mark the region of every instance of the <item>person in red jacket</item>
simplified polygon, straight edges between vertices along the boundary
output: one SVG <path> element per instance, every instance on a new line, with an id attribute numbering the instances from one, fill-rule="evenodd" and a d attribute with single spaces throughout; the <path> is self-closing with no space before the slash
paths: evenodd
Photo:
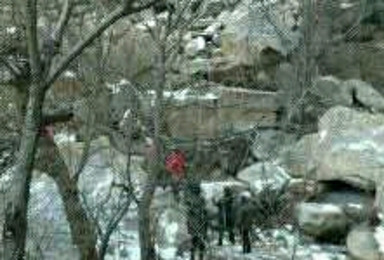
<path id="1" fill-rule="evenodd" d="M 173 181 L 172 184 L 172 189 L 175 195 L 176 200 L 179 201 L 179 196 L 180 182 L 184 179 L 185 175 L 186 167 L 186 158 L 185 153 L 178 149 L 175 149 L 166 157 L 165 162 L 165 167 L 166 171 L 170 174 Z"/>

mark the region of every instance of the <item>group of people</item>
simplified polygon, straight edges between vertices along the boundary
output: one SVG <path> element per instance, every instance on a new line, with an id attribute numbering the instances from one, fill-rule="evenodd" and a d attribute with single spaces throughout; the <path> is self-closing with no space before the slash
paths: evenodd
<path id="1" fill-rule="evenodd" d="M 186 207 L 188 233 L 191 237 L 191 260 L 195 260 L 197 254 L 200 260 L 203 260 L 206 252 L 208 241 L 208 229 L 217 230 L 219 235 L 218 242 L 219 247 L 223 245 L 224 236 L 227 232 L 230 243 L 235 244 L 236 240 L 235 235 L 237 232 L 240 234 L 243 248 L 243 253 L 251 253 L 251 247 L 250 231 L 252 224 L 252 208 L 251 199 L 247 196 L 239 196 L 229 187 L 224 188 L 224 194 L 222 198 L 214 202 L 218 208 L 217 221 L 218 225 L 215 229 L 212 224 L 214 222 L 211 216 L 208 216 L 205 199 L 202 194 L 199 180 L 195 180 L 186 176 L 186 157 L 182 151 L 178 150 L 174 150 L 166 157 L 165 164 L 165 168 L 172 178 L 172 187 L 177 201 L 180 201 L 180 193 L 181 185 L 184 192 L 183 201 Z"/>
<path id="2" fill-rule="evenodd" d="M 227 235 L 229 240 L 233 246 L 236 242 L 236 234 L 238 233 L 241 238 L 243 253 L 251 253 L 251 240 L 250 233 L 252 225 L 252 205 L 249 197 L 245 195 L 237 198 L 232 189 L 228 187 L 224 189 L 224 196 L 215 203 L 218 208 L 217 220 L 218 226 L 214 229 L 210 222 L 213 220 L 208 215 L 205 199 L 202 195 L 200 186 L 198 182 L 186 183 L 184 197 L 187 210 L 187 222 L 188 232 L 191 237 L 191 260 L 194 260 L 197 254 L 198 254 L 200 260 L 204 259 L 205 252 L 207 248 L 208 240 L 208 229 L 210 229 L 218 231 L 218 247 L 223 245 L 224 236 Z M 239 199 L 238 203 L 234 200 Z"/>

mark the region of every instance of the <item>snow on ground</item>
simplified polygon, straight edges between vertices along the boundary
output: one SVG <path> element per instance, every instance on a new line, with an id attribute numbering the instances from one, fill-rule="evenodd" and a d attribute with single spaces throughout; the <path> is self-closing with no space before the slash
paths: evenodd
<path id="1" fill-rule="evenodd" d="M 375 231 L 376 231 L 374 235 L 379 246 L 379 250 L 384 254 L 384 227 L 382 226 L 378 226 Z"/>
<path id="2" fill-rule="evenodd" d="M 59 145 L 62 144 L 74 143 L 76 141 L 76 137 L 75 134 L 69 134 L 64 132 L 60 132 L 54 135 L 54 139 L 55 143 Z"/>

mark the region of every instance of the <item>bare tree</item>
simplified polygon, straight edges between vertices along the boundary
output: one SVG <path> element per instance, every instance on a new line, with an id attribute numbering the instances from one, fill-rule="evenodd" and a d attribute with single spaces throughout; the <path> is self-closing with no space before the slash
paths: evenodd
<path id="1" fill-rule="evenodd" d="M 13 82 L 24 82 L 19 87 L 22 99 L 21 103 L 22 127 L 20 143 L 13 172 L 14 180 L 6 204 L 6 217 L 4 226 L 3 239 L 5 246 L 5 259 L 23 259 L 25 254 L 25 245 L 27 229 L 27 212 L 29 197 L 29 188 L 32 176 L 32 171 L 35 165 L 35 156 L 38 146 L 39 132 L 46 117 L 43 113 L 43 107 L 46 93 L 57 79 L 80 54 L 88 47 L 106 30 L 122 18 L 150 7 L 155 1 L 143 3 L 133 0 L 124 1 L 114 10 L 87 36 L 76 44 L 67 55 L 62 57 L 56 62 L 62 42 L 64 33 L 68 27 L 68 23 L 73 13 L 74 1 L 68 0 L 64 1 L 58 21 L 52 34 L 40 44 L 37 22 L 38 18 L 38 5 L 36 0 L 29 0 L 24 3 L 20 1 L 18 5 L 22 8 L 22 14 L 24 19 L 25 35 L 24 40 L 27 44 L 27 59 L 23 67 L 9 56 L 7 52 L 2 52 L 1 62 L 6 66 L 12 75 Z M 81 253 L 81 259 L 98 259 L 95 234 L 92 225 L 80 203 L 76 180 L 62 169 L 54 178 L 57 182 L 63 200 L 72 231 L 72 236 Z M 52 151 L 60 159 L 53 143 L 47 145 L 47 149 Z"/>
<path id="2" fill-rule="evenodd" d="M 166 75 L 169 71 L 169 63 L 178 55 L 177 51 L 180 47 L 183 34 L 197 21 L 203 16 L 205 7 L 204 1 L 182 0 L 184 1 L 165 2 L 163 6 L 154 5 L 152 17 L 154 24 L 146 24 L 147 29 L 156 48 L 154 59 L 153 77 L 155 92 L 155 102 L 153 112 L 154 131 L 153 135 L 155 151 L 155 159 L 150 168 L 150 173 L 138 206 L 139 210 L 139 233 L 141 253 L 141 259 L 146 260 L 155 259 L 156 255 L 155 248 L 155 241 L 151 232 L 151 226 L 153 222 L 151 218 L 150 207 L 153 199 L 154 193 L 162 174 L 164 153 L 161 137 L 165 134 L 164 109 L 164 100 L 163 93 L 168 83 Z M 194 8 L 194 12 L 190 11 Z"/>

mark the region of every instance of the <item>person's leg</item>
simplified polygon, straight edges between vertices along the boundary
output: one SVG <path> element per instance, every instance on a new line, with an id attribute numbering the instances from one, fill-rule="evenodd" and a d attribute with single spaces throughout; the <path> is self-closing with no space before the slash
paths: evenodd
<path id="1" fill-rule="evenodd" d="M 219 233 L 218 246 L 222 246 L 223 242 L 224 228 L 220 223 L 219 226 L 219 231 L 218 229 Z"/>
<path id="2" fill-rule="evenodd" d="M 190 259 L 193 260 L 195 259 L 195 253 L 197 245 L 197 241 L 195 236 L 193 236 L 192 239 L 192 243 L 190 253 L 191 253 L 190 255 Z"/>
<path id="3" fill-rule="evenodd" d="M 244 228 L 243 231 L 243 245 L 244 253 L 251 253 L 251 247 L 250 236 L 249 232 L 250 233 L 248 228 Z"/>
<path id="4" fill-rule="evenodd" d="M 205 248 L 205 244 L 203 240 L 204 239 L 199 238 L 199 258 L 200 260 L 204 260 Z"/>
<path id="5" fill-rule="evenodd" d="M 172 192 L 174 195 L 175 201 L 179 203 L 180 201 L 180 194 L 179 183 L 175 181 L 173 181 L 171 185 L 172 191 Z"/>
<path id="6" fill-rule="evenodd" d="M 230 226 L 228 227 L 229 239 L 232 245 L 236 244 L 235 243 L 235 238 L 234 227 Z"/>

